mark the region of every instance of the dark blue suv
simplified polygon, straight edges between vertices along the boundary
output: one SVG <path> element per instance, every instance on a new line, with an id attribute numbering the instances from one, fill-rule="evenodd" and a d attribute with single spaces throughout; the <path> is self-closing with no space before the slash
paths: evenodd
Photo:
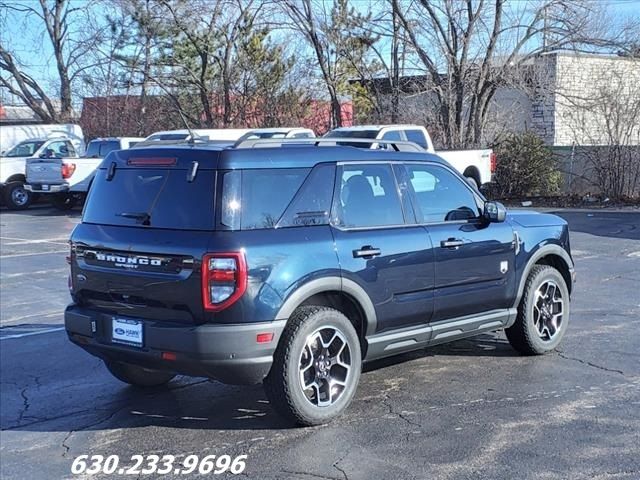
<path id="1" fill-rule="evenodd" d="M 262 383 L 276 411 L 300 425 L 325 423 L 345 410 L 355 393 L 363 362 L 503 328 L 511 344 L 523 354 L 541 354 L 556 348 L 567 328 L 574 272 L 567 223 L 554 215 L 506 211 L 501 204 L 487 201 L 442 159 L 431 154 L 394 149 L 376 151 L 322 143 L 269 145 L 254 148 L 189 145 L 144 148 L 114 152 L 105 159 L 94 180 L 81 221 L 72 234 L 70 287 L 73 301 L 64 314 L 69 340 L 102 360 L 117 379 L 138 386 L 155 386 L 169 382 L 176 374 L 203 376 L 234 384 Z"/>

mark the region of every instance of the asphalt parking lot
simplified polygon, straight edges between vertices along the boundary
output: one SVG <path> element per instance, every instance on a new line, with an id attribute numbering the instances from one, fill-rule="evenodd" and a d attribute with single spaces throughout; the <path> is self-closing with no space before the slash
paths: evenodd
<path id="1" fill-rule="evenodd" d="M 113 379 L 99 361 L 66 341 L 62 313 L 67 301 L 66 239 L 79 218 L 79 210 L 66 215 L 41 206 L 25 212 L 0 212 L 1 259 L 0 368 L 0 478 L 5 479 L 71 479 L 70 466 L 75 457 L 82 454 L 120 455 L 123 463 L 134 454 L 206 455 L 211 454 L 248 455 L 244 477 L 254 479 L 447 479 L 451 478 L 640 479 L 640 211 L 602 212 L 566 211 L 560 213 L 570 222 L 578 280 L 573 297 L 571 325 L 559 352 L 542 357 L 522 357 L 512 350 L 501 332 L 413 353 L 372 365 L 364 374 L 355 400 L 344 416 L 331 425 L 313 428 L 289 428 L 273 413 L 260 387 L 234 387 L 203 379 L 178 378 L 166 389 L 142 393 Z"/>

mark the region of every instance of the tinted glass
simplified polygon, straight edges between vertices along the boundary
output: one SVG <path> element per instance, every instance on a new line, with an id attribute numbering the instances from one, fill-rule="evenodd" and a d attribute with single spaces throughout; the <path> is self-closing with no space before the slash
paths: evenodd
<path id="1" fill-rule="evenodd" d="M 229 228 L 246 230 L 268 228 L 274 228 L 309 173 L 310 169 L 257 169 L 228 172 L 224 174 L 222 185 L 221 223 Z"/>
<path id="2" fill-rule="evenodd" d="M 428 145 L 425 136 L 423 132 L 419 130 L 406 130 L 405 133 L 408 141 L 415 143 L 426 149 L 428 148 Z"/>
<path id="3" fill-rule="evenodd" d="M 369 139 L 374 139 L 377 137 L 379 130 L 335 130 L 327 133 L 323 137 L 338 138 Z M 344 142 L 337 142 L 338 145 L 343 146 L 348 146 L 367 149 L 371 148 L 372 143 L 350 142 L 346 141 Z"/>
<path id="4" fill-rule="evenodd" d="M 420 222 L 433 223 L 447 221 L 465 220 L 476 218 L 479 212 L 474 196 L 462 179 L 446 169 L 441 167 L 428 165 L 410 165 L 405 166 L 410 184 L 415 194 L 417 209 L 416 214 Z"/>
<path id="5" fill-rule="evenodd" d="M 26 142 L 22 142 L 17 145 L 11 149 L 2 156 L 6 157 L 26 157 L 33 156 L 38 149 L 44 144 L 44 141 L 28 141 Z"/>
<path id="6" fill-rule="evenodd" d="M 325 134 L 324 137 L 331 138 L 352 138 L 375 139 L 379 131 L 380 130 L 333 130 Z"/>
<path id="7" fill-rule="evenodd" d="M 324 225 L 329 223 L 331 204 L 334 189 L 335 171 L 335 165 L 318 165 L 313 169 L 278 223 L 278 227 Z"/>
<path id="8" fill-rule="evenodd" d="M 401 141 L 402 139 L 401 135 L 399 131 L 388 131 L 383 135 L 382 140 L 384 140 Z"/>
<path id="9" fill-rule="evenodd" d="M 349 227 L 368 227 L 404 224 L 404 219 L 395 179 L 390 166 L 383 164 L 369 165 L 346 165 L 341 168 L 339 194 L 334 201 L 336 221 L 338 225 Z"/>
<path id="10" fill-rule="evenodd" d="M 103 158 L 109 153 L 114 150 L 120 149 L 120 142 L 113 140 L 105 141 L 101 141 L 93 140 L 89 145 L 87 149 L 86 156 L 92 158 Z"/>
<path id="11" fill-rule="evenodd" d="M 165 169 L 145 168 L 135 169 L 125 168 L 116 170 L 112 180 L 106 181 L 107 169 L 100 169 L 96 174 L 83 215 L 83 222 L 107 225 L 132 226 L 143 227 L 144 214 L 148 214 L 148 224 L 143 228 L 169 228 L 199 230 L 212 230 L 214 226 L 214 199 L 215 171 L 200 169 L 192 182 L 187 182 L 187 169 Z"/>

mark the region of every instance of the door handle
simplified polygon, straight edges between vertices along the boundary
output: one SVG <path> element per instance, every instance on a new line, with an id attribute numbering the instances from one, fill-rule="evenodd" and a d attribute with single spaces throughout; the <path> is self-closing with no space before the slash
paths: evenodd
<path id="1" fill-rule="evenodd" d="M 370 258 L 381 255 L 381 249 L 373 247 L 368 245 L 362 247 L 359 249 L 353 250 L 353 258 Z"/>
<path id="2" fill-rule="evenodd" d="M 440 244 L 442 248 L 453 248 L 457 249 L 459 247 L 464 245 L 464 241 L 460 239 L 450 238 L 449 239 L 440 241 Z"/>

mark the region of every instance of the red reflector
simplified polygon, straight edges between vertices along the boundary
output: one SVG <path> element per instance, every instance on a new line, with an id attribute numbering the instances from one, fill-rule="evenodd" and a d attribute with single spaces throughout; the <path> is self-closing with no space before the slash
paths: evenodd
<path id="1" fill-rule="evenodd" d="M 490 155 L 490 169 L 491 173 L 494 173 L 496 171 L 497 165 L 497 158 L 495 152 L 492 152 Z"/>
<path id="2" fill-rule="evenodd" d="M 256 339 L 257 343 L 268 343 L 272 341 L 274 336 L 274 333 L 270 332 L 272 333 L 263 333 L 257 334 L 257 335 Z"/>
<path id="3" fill-rule="evenodd" d="M 162 352 L 161 355 L 162 360 L 175 361 L 177 358 L 176 354 L 172 352 Z"/>
<path id="4" fill-rule="evenodd" d="M 236 274 L 235 270 L 214 270 L 210 272 L 210 277 L 209 277 L 211 281 L 220 282 L 235 282 L 235 274 Z"/>
<path id="5" fill-rule="evenodd" d="M 176 165 L 177 161 L 176 157 L 133 157 L 128 159 L 127 164 L 135 166 L 152 166 L 150 165 L 159 166 L 169 166 Z"/>

